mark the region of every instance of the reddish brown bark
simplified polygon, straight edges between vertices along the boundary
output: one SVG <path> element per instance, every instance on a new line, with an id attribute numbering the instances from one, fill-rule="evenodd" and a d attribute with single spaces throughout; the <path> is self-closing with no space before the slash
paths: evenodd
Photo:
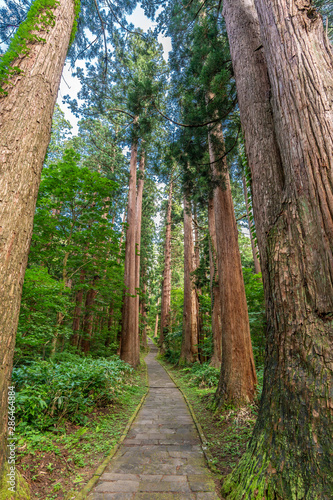
<path id="1" fill-rule="evenodd" d="M 7 406 L 7 388 L 11 375 L 13 355 L 23 282 L 27 261 L 31 238 L 36 201 L 43 162 L 50 137 L 52 115 L 74 20 L 74 0 L 60 0 L 53 10 L 54 16 L 54 23 L 38 33 L 45 41 L 27 42 L 31 50 L 28 56 L 23 55 L 12 63 L 23 71 L 19 75 L 12 77 L 10 84 L 4 86 L 8 92 L 7 96 L 0 97 L 0 123 L 1 129 L 0 158 L 1 170 L 0 193 L 1 204 L 0 213 L 0 348 L 0 475 L 5 455 L 5 442 Z"/>
<path id="2" fill-rule="evenodd" d="M 332 88 L 332 53 L 320 19 L 309 1 L 256 1 L 260 16 L 261 34 L 256 9 L 250 0 L 224 0 L 224 10 L 238 92 L 238 99 L 252 179 L 253 202 L 265 293 L 268 324 L 264 387 L 258 418 L 247 452 L 224 487 L 229 498 L 260 496 L 269 499 L 299 498 L 303 500 L 330 499 L 333 489 L 332 470 L 332 365 L 333 258 L 332 253 L 333 232 L 332 157 L 333 143 Z"/>
<path id="3" fill-rule="evenodd" d="M 210 365 L 220 369 L 222 358 L 222 337 L 221 314 L 221 307 L 219 283 L 217 264 L 217 254 L 216 250 L 217 246 L 216 239 L 216 232 L 214 208 L 213 199 L 209 199 L 208 206 L 208 220 L 210 240 L 209 259 L 210 257 L 210 284 L 211 290 L 212 312 L 211 320 L 212 324 L 213 350 L 213 354 L 210 363 Z"/>
<path id="4" fill-rule="evenodd" d="M 217 183 L 213 199 L 216 231 L 217 257 L 221 306 L 222 348 L 222 363 L 219 383 L 215 398 L 218 404 L 230 402 L 237 406 L 253 400 L 257 381 L 251 341 L 247 306 L 238 241 L 238 233 L 232 198 L 228 168 L 225 157 L 217 163 L 216 159 L 223 157 L 224 147 L 224 140 L 222 130 L 222 126 L 219 122 L 208 134 L 209 150 L 213 180 Z"/>
<path id="5" fill-rule="evenodd" d="M 142 139 L 141 144 L 141 154 L 139 166 L 139 177 L 137 183 L 136 211 L 136 228 L 135 243 L 136 247 L 135 252 L 135 270 L 136 278 L 135 276 L 136 284 L 135 282 L 136 290 L 136 301 L 135 305 L 136 309 L 135 314 L 135 320 L 136 322 L 135 327 L 136 331 L 137 347 L 138 353 L 140 350 L 139 321 L 139 304 L 140 298 L 139 294 L 140 284 L 140 261 L 141 239 L 142 213 L 142 205 L 144 182 L 145 160 L 144 142 Z"/>
<path id="6" fill-rule="evenodd" d="M 165 247 L 164 250 L 164 265 L 162 289 L 161 308 L 160 334 L 159 341 L 159 345 L 162 351 L 164 351 L 163 345 L 165 336 L 169 330 L 171 299 L 171 222 L 172 204 L 173 182 L 173 171 L 172 171 L 170 180 L 168 200 L 167 208 L 166 221 Z"/>
<path id="7" fill-rule="evenodd" d="M 197 299 L 191 274 L 194 269 L 194 253 L 193 236 L 192 219 L 191 204 L 185 194 L 184 197 L 184 298 L 183 321 L 183 333 L 181 351 L 179 363 L 191 363 L 197 360 L 198 356 L 198 351 L 197 347 L 198 341 L 198 314 Z"/>
<path id="8" fill-rule="evenodd" d="M 135 270 L 136 266 L 136 213 L 137 155 L 138 140 L 134 138 L 131 149 L 130 172 L 127 219 L 128 227 L 126 233 L 125 262 L 125 275 L 124 277 L 125 291 L 122 316 L 122 326 L 120 355 L 121 359 L 130 364 L 131 366 L 136 367 L 140 362 L 138 334 L 136 316 L 137 309 L 136 306 L 136 274 Z"/>

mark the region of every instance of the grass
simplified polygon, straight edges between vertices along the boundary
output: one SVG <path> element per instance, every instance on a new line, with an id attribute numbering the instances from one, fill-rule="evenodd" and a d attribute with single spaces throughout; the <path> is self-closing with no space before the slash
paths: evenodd
<path id="1" fill-rule="evenodd" d="M 19 437 L 17 453 L 17 467 L 29 484 L 32 498 L 47 500 L 56 499 L 73 499 L 77 493 L 90 478 L 97 467 L 118 441 L 130 417 L 146 391 L 146 370 L 143 362 L 132 378 L 124 391 L 118 398 L 116 402 L 103 408 L 95 408 L 85 415 L 85 425 L 77 425 L 67 421 L 53 431 L 40 432 L 36 430 L 27 430 L 24 435 Z"/>

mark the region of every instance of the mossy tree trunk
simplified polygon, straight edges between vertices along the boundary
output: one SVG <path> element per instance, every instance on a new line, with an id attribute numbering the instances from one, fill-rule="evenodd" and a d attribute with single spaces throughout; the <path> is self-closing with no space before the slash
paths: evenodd
<path id="1" fill-rule="evenodd" d="M 0 167 L 1 171 L 0 192 L 0 368 L 0 475 L 2 470 L 5 456 L 6 441 L 7 389 L 11 375 L 14 349 L 23 282 L 31 239 L 36 201 L 39 187 L 42 167 L 50 136 L 52 117 L 64 63 L 67 52 L 74 20 L 74 0 L 60 0 L 53 9 L 54 23 L 36 34 L 46 41 L 28 42 L 29 55 L 20 55 L 11 65 L 19 67 L 22 72 L 10 78 L 10 83 L 4 85 L 7 95 L 0 97 L 0 124 L 1 128 L 0 151 Z"/>
<path id="2" fill-rule="evenodd" d="M 332 497 L 333 487 L 332 441 L 333 431 L 332 416 L 333 318 L 333 206 L 332 185 L 333 171 L 332 53 L 320 19 L 308 1 L 289 2 L 278 0 L 256 1 L 261 27 L 253 2 L 249 0 L 224 0 L 224 11 L 237 87 L 238 99 L 252 179 L 253 202 L 265 293 L 268 325 L 264 385 L 259 414 L 249 446 L 238 466 L 224 483 L 223 490 L 228 499 L 253 498 L 304 500 L 327 500 Z"/>

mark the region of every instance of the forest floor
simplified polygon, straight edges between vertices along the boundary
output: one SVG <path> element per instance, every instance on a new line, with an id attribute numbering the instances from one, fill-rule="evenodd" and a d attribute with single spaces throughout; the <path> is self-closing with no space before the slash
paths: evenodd
<path id="1" fill-rule="evenodd" d="M 189 375 L 188 369 L 172 365 L 162 358 L 158 360 L 168 371 L 186 396 L 192 406 L 194 412 L 207 440 L 207 447 L 212 457 L 212 463 L 218 470 L 221 476 L 221 485 L 225 476 L 229 474 L 239 461 L 245 450 L 252 433 L 253 428 L 257 417 L 258 405 L 255 403 L 244 407 L 240 409 L 236 409 L 232 407 L 226 407 L 216 410 L 214 407 L 214 394 L 217 387 L 198 387 L 194 386 Z"/>
<path id="2" fill-rule="evenodd" d="M 95 408 L 84 416 L 86 423 L 82 425 L 78 425 L 68 422 L 58 426 L 56 434 L 54 431 L 41 433 L 36 431 L 24 436 L 25 443 L 18 449 L 17 467 L 30 486 L 31 499 L 39 498 L 45 500 L 74 498 L 76 494 L 91 477 L 99 464 L 118 441 L 124 430 L 129 419 L 146 391 L 146 366 L 144 361 L 115 404 L 110 405 L 104 408 Z"/>

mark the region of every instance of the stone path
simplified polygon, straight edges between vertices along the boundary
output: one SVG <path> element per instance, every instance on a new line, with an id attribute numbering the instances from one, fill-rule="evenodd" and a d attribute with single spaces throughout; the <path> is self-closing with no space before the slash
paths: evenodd
<path id="1" fill-rule="evenodd" d="M 109 500 L 113 499 L 126 500 L 218 500 L 212 476 L 206 465 L 198 434 L 186 404 L 181 394 L 161 365 L 155 359 L 157 348 L 150 342 L 150 352 L 146 358 L 149 380 L 149 394 L 146 400 L 122 445 L 105 470 L 97 484 L 88 497 L 89 500 Z"/>

